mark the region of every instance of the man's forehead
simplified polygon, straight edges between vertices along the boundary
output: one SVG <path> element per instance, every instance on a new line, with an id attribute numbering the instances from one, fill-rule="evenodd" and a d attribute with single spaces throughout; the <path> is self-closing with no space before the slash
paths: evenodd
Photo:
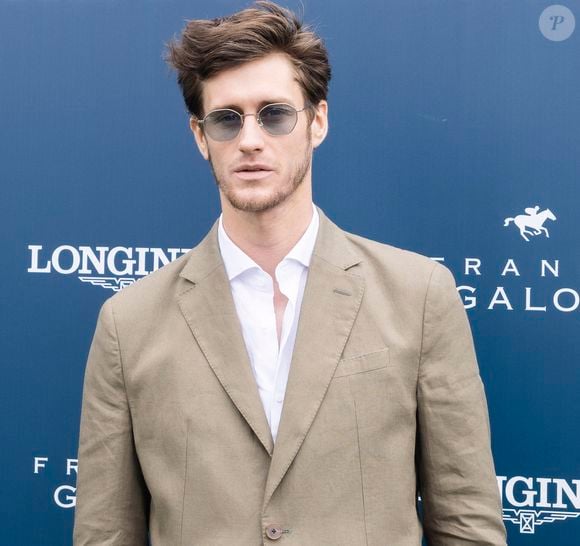
<path id="1" fill-rule="evenodd" d="M 256 60 L 222 71 L 204 82 L 202 86 L 202 94 L 205 112 L 218 108 L 235 107 L 256 107 L 261 104 L 276 102 L 299 103 L 302 97 L 302 91 L 297 79 L 295 68 L 287 57 L 281 54 L 271 54 L 266 57 Z"/>

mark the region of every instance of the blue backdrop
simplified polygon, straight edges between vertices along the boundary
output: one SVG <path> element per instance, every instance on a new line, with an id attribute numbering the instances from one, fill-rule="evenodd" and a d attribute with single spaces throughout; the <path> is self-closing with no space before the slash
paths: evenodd
<path id="1" fill-rule="evenodd" d="M 314 158 L 315 201 L 344 229 L 441 259 L 454 273 L 469 314 L 489 403 L 495 459 L 510 545 L 576 546 L 580 529 L 579 387 L 580 241 L 578 210 L 580 203 L 580 34 L 573 22 L 580 14 L 579 0 L 553 6 L 547 1 L 506 2 L 499 0 L 370 0 L 366 2 L 304 0 L 305 19 L 313 23 L 328 45 L 334 72 L 330 96 L 330 135 Z M 0 545 L 71 545 L 81 388 L 85 362 L 100 304 L 116 290 L 197 244 L 219 214 L 217 192 L 209 170 L 195 148 L 175 78 L 161 59 L 164 43 L 181 30 L 185 19 L 221 16 L 248 5 L 240 1 L 0 0 L 0 152 L 2 267 L 0 338 L 2 347 Z M 301 3 L 289 0 L 288 7 L 300 10 Z"/>

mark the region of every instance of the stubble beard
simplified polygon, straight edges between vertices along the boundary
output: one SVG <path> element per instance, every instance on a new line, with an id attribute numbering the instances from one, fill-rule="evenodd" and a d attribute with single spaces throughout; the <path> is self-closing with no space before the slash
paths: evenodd
<path id="1" fill-rule="evenodd" d="M 305 151 L 301 160 L 294 168 L 290 175 L 289 185 L 285 185 L 266 199 L 250 199 L 244 198 L 224 180 L 217 174 L 212 161 L 211 154 L 208 153 L 208 158 L 213 176 L 220 191 L 230 204 L 234 208 L 241 211 L 257 213 L 266 211 L 274 208 L 289 198 L 298 189 L 305 179 L 311 165 L 312 156 L 311 139 L 310 133 L 308 131 Z"/>

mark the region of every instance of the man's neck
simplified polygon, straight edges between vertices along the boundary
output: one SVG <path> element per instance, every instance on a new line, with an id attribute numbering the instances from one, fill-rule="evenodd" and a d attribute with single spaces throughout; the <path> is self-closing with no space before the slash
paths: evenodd
<path id="1" fill-rule="evenodd" d="M 224 206 L 222 220 L 225 231 L 233 242 L 265 271 L 275 279 L 275 268 L 296 244 L 305 232 L 312 220 L 313 206 L 311 201 L 302 200 L 295 202 L 289 200 L 274 208 L 260 213 L 250 213 L 234 209 L 230 206 Z"/>

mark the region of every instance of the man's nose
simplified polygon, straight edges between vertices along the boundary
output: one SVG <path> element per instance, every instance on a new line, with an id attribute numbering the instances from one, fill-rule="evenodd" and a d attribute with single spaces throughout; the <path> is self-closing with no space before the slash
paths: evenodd
<path id="1" fill-rule="evenodd" d="M 248 152 L 259 150 L 264 147 L 264 131 L 258 122 L 257 117 L 253 115 L 249 115 L 244 118 L 244 122 L 239 135 L 239 147 L 241 151 Z"/>

